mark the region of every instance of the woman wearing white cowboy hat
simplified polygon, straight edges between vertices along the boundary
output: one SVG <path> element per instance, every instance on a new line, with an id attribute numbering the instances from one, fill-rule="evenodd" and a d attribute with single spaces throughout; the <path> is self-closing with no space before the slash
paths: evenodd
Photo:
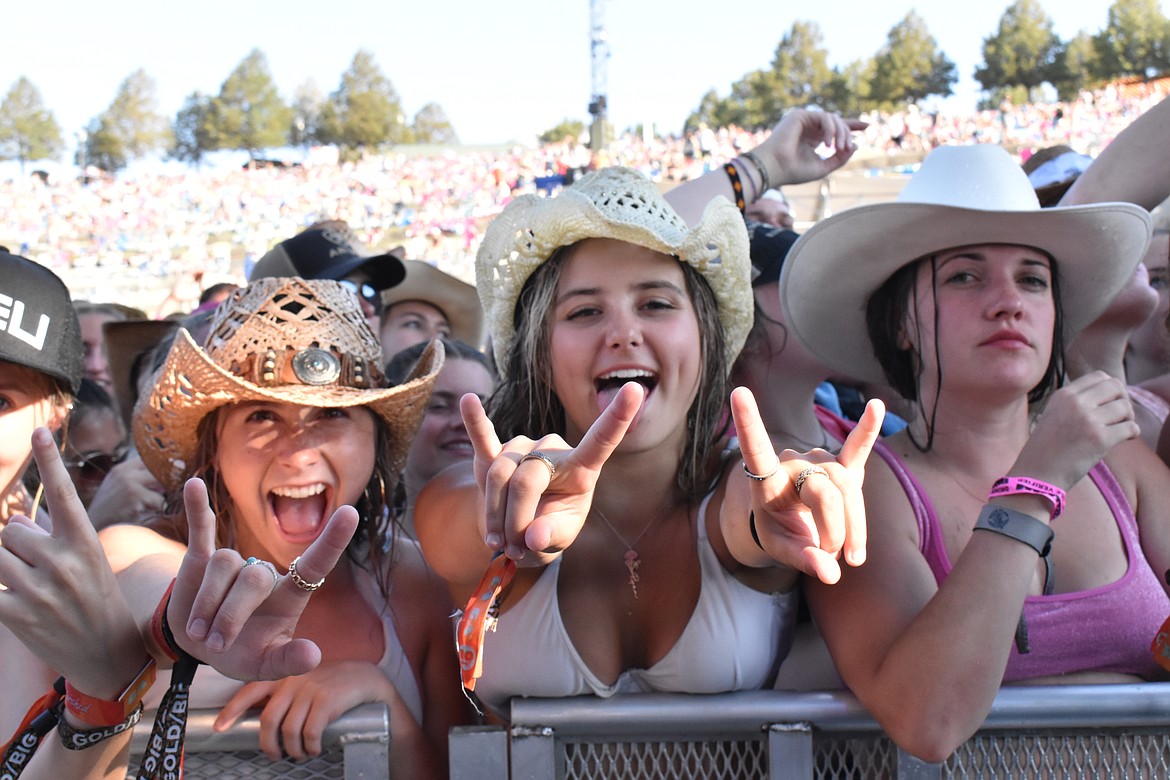
<path id="1" fill-rule="evenodd" d="M 1170 606 L 1160 573 L 1170 568 L 1170 544 L 1163 513 L 1170 500 L 1170 474 L 1136 438 L 1138 431 L 1122 383 L 1099 372 L 1062 385 L 1062 343 L 1095 318 L 1130 278 L 1149 241 L 1149 216 L 1135 205 L 1115 203 L 1042 210 L 1023 172 L 1002 149 L 990 146 L 936 148 L 894 202 L 849 209 L 812 227 L 793 248 L 781 277 L 781 296 L 793 333 L 828 366 L 859 379 L 888 382 L 911 400 L 917 412 L 905 431 L 876 446 L 887 465 L 869 468 L 864 488 L 869 526 L 867 565 L 847 571 L 834 589 L 806 580 L 810 606 L 844 681 L 903 750 L 940 762 L 980 726 L 1002 682 L 1017 680 L 1079 682 L 1147 679 L 1158 671 L 1148 648 Z"/>
<path id="2" fill-rule="evenodd" d="M 610 695 L 652 690 L 706 692 L 765 687 L 783 656 L 795 605 L 795 567 L 833 582 L 839 575 L 838 556 L 855 565 L 864 557 L 859 482 L 881 415 L 875 406 L 837 459 L 827 453 L 775 455 L 749 392 L 735 391 L 730 399 L 743 457 L 722 452 L 727 434 L 728 367 L 742 345 L 753 316 L 746 233 L 740 213 L 723 198 L 715 199 L 689 229 L 649 180 L 628 168 L 608 168 L 587 175 L 553 199 L 526 196 L 513 202 L 490 224 L 477 258 L 477 281 L 501 376 L 486 413 L 475 397 L 466 395 L 460 404 L 476 454 L 473 463 L 448 469 L 429 483 L 417 500 L 414 520 L 428 560 L 461 603 L 472 594 L 486 569 L 519 567 L 499 606 L 498 626 L 479 646 L 465 629 L 482 610 L 467 609 L 458 633 L 465 681 L 494 712 L 505 714 L 510 696 Z M 475 658 L 483 663 L 477 685 Z"/>
<path id="3" fill-rule="evenodd" d="M 215 667 L 195 675 L 190 707 L 223 706 L 216 727 L 226 729 L 247 709 L 262 706 L 260 744 L 269 757 L 300 759 L 319 753 L 324 726 L 359 703 L 375 701 L 389 704 L 393 734 L 391 761 L 396 776 L 444 777 L 447 729 L 470 718 L 470 710 L 453 680 L 448 597 L 423 562 L 416 545 L 395 532 L 390 507 L 407 452 L 443 360 L 441 345 L 425 351 L 407 382 L 386 388 L 378 346 L 353 295 L 337 281 L 267 278 L 236 292 L 219 307 L 203 348 L 180 330 L 151 392 L 135 409 L 134 439 L 144 461 L 169 491 L 168 513 L 148 527 L 121 525 L 104 529 L 100 538 L 152 653 L 161 660 L 177 647 Z M 85 671 L 103 691 L 128 683 L 124 658 L 117 669 Z M 99 776 L 120 744 L 116 737 L 92 750 L 93 777 Z M 176 573 L 174 592 L 159 610 L 170 623 L 173 639 L 149 619 Z M 102 626 L 100 637 L 118 637 L 124 621 Z"/>

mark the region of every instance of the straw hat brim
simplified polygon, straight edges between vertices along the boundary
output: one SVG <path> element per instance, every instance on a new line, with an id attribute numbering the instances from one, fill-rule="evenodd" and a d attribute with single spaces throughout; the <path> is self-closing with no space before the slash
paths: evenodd
<path id="1" fill-rule="evenodd" d="M 424 350 L 415 368 L 403 383 L 392 387 L 364 389 L 331 385 L 317 386 L 297 385 L 259 386 L 225 370 L 210 359 L 185 329 L 181 329 L 156 380 L 153 392 L 140 399 L 135 409 L 133 432 L 135 445 L 148 469 L 170 490 L 177 489 L 196 450 L 198 426 L 208 414 L 226 405 L 249 401 L 273 401 L 323 408 L 366 407 L 386 423 L 394 445 L 391 461 L 393 471 L 402 472 L 412 440 L 420 425 L 438 373 L 444 361 L 442 342 L 435 340 Z"/>
<path id="2" fill-rule="evenodd" d="M 403 260 L 406 276 L 400 283 L 381 292 L 381 302 L 387 308 L 401 302 L 416 300 L 431 304 L 440 310 L 447 319 L 454 338 L 476 348 L 483 347 L 483 317 L 478 295 L 475 287 L 423 261 Z"/>
<path id="3" fill-rule="evenodd" d="M 900 268 L 920 258 L 953 248 L 985 244 L 1021 245 L 1041 250 L 1055 258 L 1065 325 L 1064 336 L 1066 343 L 1105 310 L 1132 276 L 1148 245 L 1151 225 L 1147 211 L 1129 203 L 1108 203 L 1030 211 L 993 211 L 923 203 L 894 202 L 855 207 L 820 222 L 802 235 L 790 252 L 780 277 L 779 292 L 787 323 L 797 337 L 822 363 L 840 374 L 864 381 L 883 383 L 887 381 L 867 333 L 866 308 L 871 295 Z"/>

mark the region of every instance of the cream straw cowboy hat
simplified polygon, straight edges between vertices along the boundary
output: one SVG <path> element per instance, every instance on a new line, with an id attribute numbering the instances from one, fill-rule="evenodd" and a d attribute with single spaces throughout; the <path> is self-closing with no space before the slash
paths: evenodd
<path id="1" fill-rule="evenodd" d="M 138 401 L 133 428 L 135 445 L 151 472 L 170 489 L 177 488 L 195 451 L 199 424 L 209 413 L 222 406 L 245 401 L 276 401 L 323 408 L 366 407 L 387 424 L 394 446 L 390 467 L 401 472 L 444 358 L 442 345 L 436 340 L 424 352 L 404 383 L 386 388 L 381 365 L 381 350 L 353 294 L 336 281 L 278 277 L 261 279 L 238 291 L 218 306 L 203 348 L 196 344 L 185 329 L 180 330 L 150 393 Z"/>
<path id="2" fill-rule="evenodd" d="M 753 304 L 748 237 L 743 219 L 736 207 L 720 196 L 708 204 L 698 225 L 689 228 L 648 178 L 631 168 L 611 167 L 588 173 L 553 199 L 528 194 L 513 201 L 489 224 L 476 259 L 477 286 L 499 371 L 506 371 L 506 358 L 515 335 L 514 318 L 516 302 L 528 277 L 558 249 L 589 238 L 611 238 L 670 255 L 695 268 L 713 289 L 725 335 L 727 364 L 731 364 L 742 347 L 753 322 Z"/>

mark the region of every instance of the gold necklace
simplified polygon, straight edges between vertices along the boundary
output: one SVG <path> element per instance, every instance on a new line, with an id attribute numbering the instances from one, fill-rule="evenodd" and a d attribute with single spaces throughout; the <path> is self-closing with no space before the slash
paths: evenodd
<path id="1" fill-rule="evenodd" d="M 623 558 L 628 574 L 628 581 L 635 599 L 638 599 L 637 583 L 641 580 L 638 571 L 641 564 L 640 556 L 634 546 L 640 541 L 655 523 L 667 514 L 673 506 L 669 505 L 653 517 L 631 542 L 627 542 L 621 534 L 605 515 L 596 506 L 590 507 L 626 548 Z"/>

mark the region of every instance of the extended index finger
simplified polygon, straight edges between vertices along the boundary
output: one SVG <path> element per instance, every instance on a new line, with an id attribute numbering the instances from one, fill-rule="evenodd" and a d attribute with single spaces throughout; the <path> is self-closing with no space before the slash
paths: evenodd
<path id="1" fill-rule="evenodd" d="M 731 409 L 742 458 L 748 470 L 756 474 L 770 474 L 776 470 L 778 459 L 767 430 L 764 425 L 752 392 L 747 387 L 736 387 L 731 394 Z"/>
<path id="2" fill-rule="evenodd" d="M 502 446 L 492 422 L 488 417 L 478 396 L 473 393 L 466 393 L 460 399 L 459 406 L 463 422 L 474 451 L 474 460 L 477 478 L 482 476 L 482 472 L 501 451 Z"/>
<path id="3" fill-rule="evenodd" d="M 78 534 L 96 535 L 85 508 L 65 467 L 52 434 L 47 428 L 38 427 L 31 436 L 32 452 L 38 468 L 50 516 L 53 520 L 52 529 L 53 536 L 59 538 L 77 538 Z"/>

